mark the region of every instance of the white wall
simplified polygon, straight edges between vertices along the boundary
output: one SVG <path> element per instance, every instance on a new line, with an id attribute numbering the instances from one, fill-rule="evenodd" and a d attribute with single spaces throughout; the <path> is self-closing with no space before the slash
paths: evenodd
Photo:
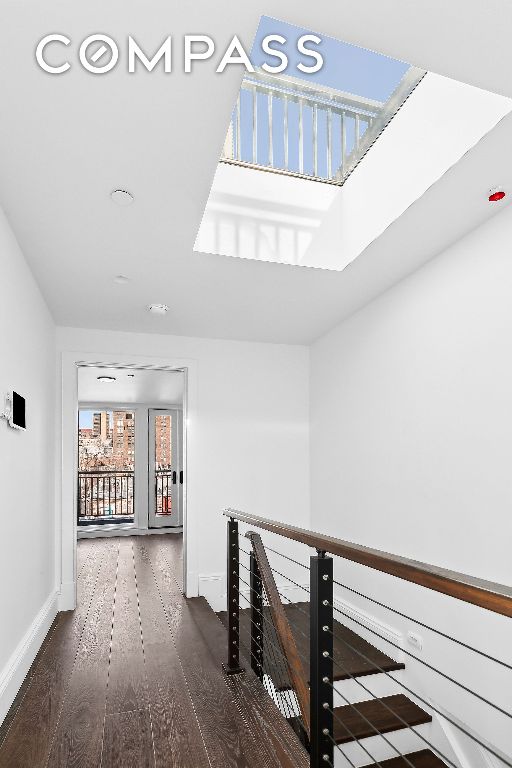
<path id="1" fill-rule="evenodd" d="M 307 526 L 309 519 L 309 354 L 307 347 L 210 340 L 175 336 L 134 334 L 61 328 L 57 332 L 57 344 L 66 366 L 70 359 L 83 359 L 86 352 L 97 360 L 125 363 L 127 355 L 134 362 L 187 360 L 189 369 L 188 413 L 187 435 L 188 595 L 197 594 L 201 576 L 214 579 L 225 572 L 225 520 L 220 513 L 225 506 L 232 506 L 261 515 L 294 521 Z M 66 410 L 65 430 L 73 429 L 74 410 Z M 62 510 L 63 521 L 70 520 L 74 511 L 66 504 Z M 67 581 L 70 566 L 64 563 L 63 582 Z M 213 583 L 217 593 L 222 585 Z"/>
<path id="2" fill-rule="evenodd" d="M 55 363 L 54 325 L 47 308 L 27 266 L 7 220 L 0 209 L 0 257 L 2 294 L 0 304 L 0 385 L 1 411 L 5 393 L 13 389 L 26 397 L 27 432 L 11 430 L 4 419 L 0 421 L 0 510 L 2 519 L 0 557 L 0 723 L 8 709 L 56 612 L 54 545 L 54 481 Z"/>
<path id="3" fill-rule="evenodd" d="M 301 262 L 309 266 L 341 270 L 354 260 L 415 202 L 485 136 L 512 109 L 512 100 L 458 81 L 428 72 L 375 142 L 357 169 L 340 189 Z"/>
<path id="4" fill-rule="evenodd" d="M 510 585 L 512 581 L 511 543 L 512 539 L 512 360 L 511 356 L 512 212 L 508 208 L 351 317 L 313 345 L 311 352 L 311 386 L 312 528 L 359 543 Z M 339 565 L 343 581 L 512 663 L 512 621 L 387 577 L 378 577 L 366 567 Z M 473 684 L 491 699 L 512 710 L 511 674 L 497 668 L 493 671 L 459 651 L 455 653 L 421 628 L 425 641 L 422 655 L 464 682 Z M 408 662 L 409 668 L 432 697 L 511 752 L 509 722 L 483 716 L 482 710 L 448 693 Z M 340 590 L 340 595 L 403 633 L 414 627 Z"/>

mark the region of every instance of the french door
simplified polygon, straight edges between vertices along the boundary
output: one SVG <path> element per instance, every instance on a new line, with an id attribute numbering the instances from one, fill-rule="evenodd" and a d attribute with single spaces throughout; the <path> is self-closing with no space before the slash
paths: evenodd
<path id="1" fill-rule="evenodd" d="M 148 486 L 148 524 L 150 528 L 163 527 L 174 527 L 182 525 L 182 497 L 183 475 L 181 451 L 182 437 L 182 411 L 175 409 L 149 409 L 148 415 L 149 423 L 148 437 L 149 441 Z"/>

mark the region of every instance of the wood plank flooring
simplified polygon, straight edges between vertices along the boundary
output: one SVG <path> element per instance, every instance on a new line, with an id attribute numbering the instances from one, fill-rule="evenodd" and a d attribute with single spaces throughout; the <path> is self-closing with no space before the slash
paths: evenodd
<path id="1" fill-rule="evenodd" d="M 221 670 L 227 644 L 225 629 L 203 598 L 185 599 L 181 591 L 182 556 L 180 535 L 164 535 L 81 540 L 77 549 L 78 603 L 76 611 L 60 614 L 41 650 L 0 733 L 0 768 L 293 768 L 308 768 L 308 757 L 292 731 L 249 669 L 244 675 L 226 679 Z"/>

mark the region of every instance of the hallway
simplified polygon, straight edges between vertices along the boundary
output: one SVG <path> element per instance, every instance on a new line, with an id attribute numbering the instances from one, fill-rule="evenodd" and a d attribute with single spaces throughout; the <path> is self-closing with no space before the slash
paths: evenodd
<path id="1" fill-rule="evenodd" d="M 101 768 L 251 768 L 307 765 L 307 756 L 249 669 L 246 675 L 225 679 L 221 667 L 226 651 L 226 633 L 222 625 L 203 598 L 185 599 L 181 593 L 182 539 L 178 534 L 79 540 L 77 557 L 78 609 L 58 616 L 32 668 L 0 736 L 0 768 L 56 768 L 62 766 Z"/>

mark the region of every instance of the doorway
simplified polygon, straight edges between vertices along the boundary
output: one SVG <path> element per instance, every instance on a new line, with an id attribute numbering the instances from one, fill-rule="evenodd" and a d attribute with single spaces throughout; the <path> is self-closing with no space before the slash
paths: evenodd
<path id="1" fill-rule="evenodd" d="M 78 368 L 77 511 L 77 538 L 100 536 L 177 532 L 182 530 L 185 489 L 183 407 L 185 377 L 183 371 L 112 368 L 88 366 Z"/>

